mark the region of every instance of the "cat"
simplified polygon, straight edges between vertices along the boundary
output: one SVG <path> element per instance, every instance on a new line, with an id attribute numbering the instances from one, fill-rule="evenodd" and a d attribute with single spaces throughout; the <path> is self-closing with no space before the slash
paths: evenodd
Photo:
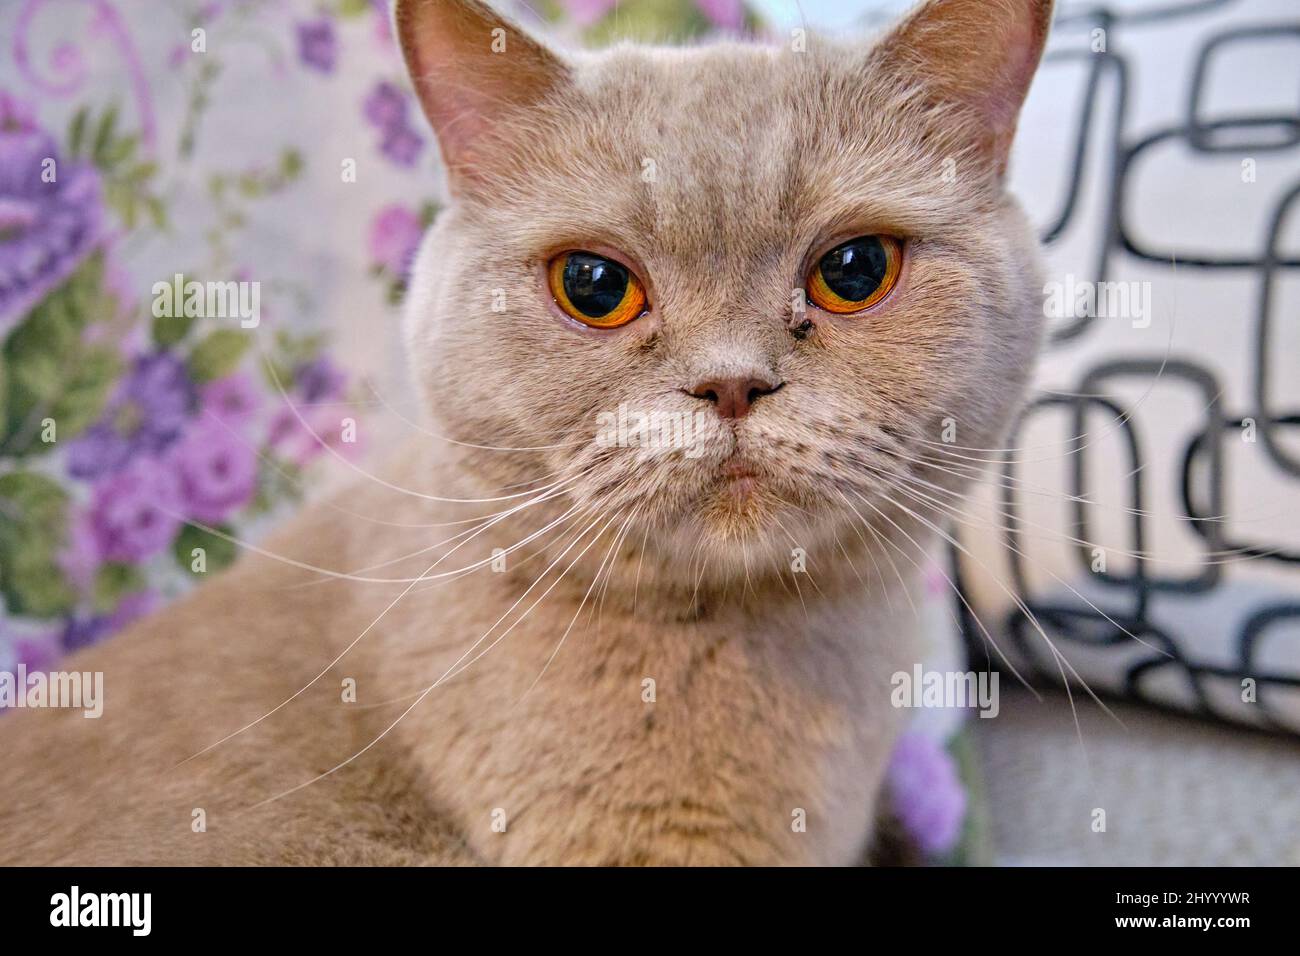
<path id="1" fill-rule="evenodd" d="M 400 0 L 394 23 L 421 104 L 442 148 L 451 199 L 420 247 L 405 308 L 404 341 L 430 420 L 381 470 L 311 507 L 208 584 L 109 643 L 76 654 L 64 667 L 105 674 L 104 716 L 31 709 L 0 719 L 0 862 L 117 864 L 854 864 L 870 849 L 885 767 L 902 722 L 888 680 L 917 661 L 920 565 L 939 513 L 896 493 L 909 478 L 958 494 L 969 484 L 928 451 L 953 426 L 963 447 L 994 447 L 1020 403 L 1041 341 L 1038 245 L 1003 180 L 1017 117 L 1050 26 L 1052 0 L 926 0 L 871 44 L 797 36 L 782 44 L 719 42 L 683 49 L 626 45 L 572 55 L 552 50 L 478 0 Z"/>

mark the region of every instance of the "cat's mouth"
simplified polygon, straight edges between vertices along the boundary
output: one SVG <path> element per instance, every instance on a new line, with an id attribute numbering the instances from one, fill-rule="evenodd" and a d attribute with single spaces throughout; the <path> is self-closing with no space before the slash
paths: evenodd
<path id="1" fill-rule="evenodd" d="M 709 524 L 719 520 L 734 530 L 741 526 L 753 531 L 765 525 L 772 510 L 778 506 L 780 501 L 775 477 L 754 458 L 737 451 L 725 457 L 715 468 L 703 489 L 702 515 Z"/>
<path id="2" fill-rule="evenodd" d="M 724 494 L 739 502 L 746 501 L 758 491 L 762 478 L 759 470 L 742 456 L 733 454 L 721 467 L 721 478 Z"/>

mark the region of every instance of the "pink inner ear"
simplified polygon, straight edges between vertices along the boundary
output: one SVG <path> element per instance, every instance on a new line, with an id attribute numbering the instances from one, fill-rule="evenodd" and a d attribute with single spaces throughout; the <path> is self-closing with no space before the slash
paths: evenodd
<path id="1" fill-rule="evenodd" d="M 436 73 L 427 72 L 420 74 L 423 78 L 416 83 L 425 113 L 437 136 L 444 159 L 448 165 L 466 163 L 469 159 L 472 145 L 486 130 L 485 112 L 490 108 L 490 97 L 469 85 L 475 80 L 470 71 L 457 67 L 443 67 Z"/>
<path id="2" fill-rule="evenodd" d="M 485 160 L 483 142 L 502 114 L 541 100 L 567 72 L 565 65 L 542 46 L 478 0 L 441 0 L 437 2 L 408 3 L 399 8 L 399 31 L 402 48 L 424 112 L 438 138 L 445 163 L 453 180 L 472 176 L 474 167 Z"/>
<path id="3" fill-rule="evenodd" d="M 978 120 L 996 163 L 1003 167 L 1023 101 L 1038 63 L 1050 24 L 1052 0 L 925 0 L 891 33 L 880 40 L 881 56 L 887 61 L 894 56 L 905 72 L 914 74 L 951 99 L 964 103 Z"/>
<path id="4" fill-rule="evenodd" d="M 1004 49 L 1008 52 L 1003 64 L 1001 79 L 989 91 L 986 103 L 986 108 L 997 129 L 1014 128 L 1021 106 L 1037 68 L 1043 40 L 1042 32 L 1034 22 L 1022 20 L 1012 25 L 1005 39 Z"/>
<path id="5" fill-rule="evenodd" d="M 452 151 L 453 143 L 467 142 L 475 131 L 463 132 L 466 126 L 473 126 L 485 103 L 477 85 L 490 81 L 490 73 L 485 62 L 479 70 L 470 68 L 489 54 L 490 28 L 487 24 L 469 25 L 455 21 L 418 24 L 408 38 L 407 56 L 412 79 L 425 113 L 447 152 Z"/>
<path id="6" fill-rule="evenodd" d="M 955 48 L 948 46 L 943 57 L 947 62 L 931 62 L 930 67 L 941 74 L 946 70 L 960 77 L 967 101 L 984 120 L 999 170 L 1004 169 L 1020 110 L 1038 65 L 1049 24 L 1040 16 L 1045 6 L 1037 0 L 1016 0 L 1022 8 L 1019 16 L 998 23 L 996 33 L 989 36 L 989 7 L 973 10 L 966 3 L 987 3 L 991 0 L 952 0 L 948 7 L 959 6 L 964 17 L 954 19 L 945 31 L 948 40 L 953 41 L 953 31 L 963 35 L 981 51 L 974 54 L 964 51 L 960 63 L 953 62 Z"/>

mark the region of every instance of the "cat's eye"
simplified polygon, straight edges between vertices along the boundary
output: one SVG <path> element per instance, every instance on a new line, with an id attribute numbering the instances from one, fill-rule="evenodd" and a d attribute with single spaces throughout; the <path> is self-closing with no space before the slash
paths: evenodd
<path id="1" fill-rule="evenodd" d="M 570 317 L 586 325 L 597 328 L 610 329 L 624 325 L 639 317 L 646 310 L 646 295 L 640 280 L 623 263 L 588 251 L 571 251 L 561 254 L 552 260 L 547 270 L 549 288 L 558 306 Z"/>
<path id="2" fill-rule="evenodd" d="M 896 238 L 882 235 L 861 236 L 844 242 L 824 254 L 807 277 L 806 289 L 809 301 L 820 308 L 835 314 L 850 314 L 863 311 L 882 301 L 896 284 L 902 266 L 902 242 Z"/>

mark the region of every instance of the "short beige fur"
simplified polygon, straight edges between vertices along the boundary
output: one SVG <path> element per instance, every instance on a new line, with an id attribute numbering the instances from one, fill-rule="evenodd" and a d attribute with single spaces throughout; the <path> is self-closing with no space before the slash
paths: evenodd
<path id="1" fill-rule="evenodd" d="M 431 418 L 381 473 L 309 509 L 230 570 L 127 633 L 61 666 L 106 672 L 105 716 L 32 710 L 0 718 L 0 863 L 851 864 L 869 848 L 882 776 L 902 718 L 889 702 L 889 676 L 917 659 L 917 566 L 931 529 L 889 499 L 887 478 L 905 474 L 957 492 L 967 483 L 925 461 L 950 417 L 963 447 L 995 448 L 1020 400 L 1038 348 L 1042 313 L 1035 239 L 1003 183 L 1007 148 L 1050 21 L 1051 0 L 929 0 L 876 42 L 840 43 L 810 35 L 804 49 L 723 42 L 685 49 L 628 46 L 569 56 L 548 50 L 475 0 L 402 0 L 395 14 L 404 50 L 449 169 L 453 198 L 421 247 L 407 304 L 406 345 Z M 694 413 L 702 403 L 682 390 L 710 377 L 753 374 L 785 383 L 738 421 L 708 415 L 697 456 L 595 443 L 597 414 L 620 407 Z M 792 292 L 829 243 L 875 232 L 907 240 L 903 278 L 883 304 L 857 319 L 792 308 Z M 651 313 L 616 332 L 584 330 L 556 314 L 541 271 L 550 255 L 576 247 L 623 255 L 647 284 Z M 725 476 L 737 460 L 755 474 L 742 494 Z M 790 570 L 793 548 L 806 552 L 807 573 Z M 486 562 L 518 543 L 499 574 Z M 346 680 L 356 680 L 357 703 L 342 701 Z"/>

